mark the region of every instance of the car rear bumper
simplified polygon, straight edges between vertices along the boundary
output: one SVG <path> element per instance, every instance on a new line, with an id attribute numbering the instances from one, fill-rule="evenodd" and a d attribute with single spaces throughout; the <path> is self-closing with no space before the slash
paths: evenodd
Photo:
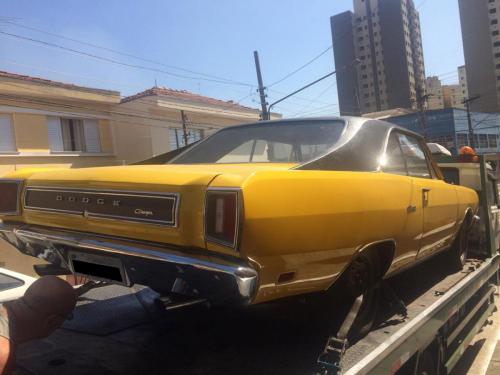
<path id="1" fill-rule="evenodd" d="M 258 274 L 256 270 L 242 259 L 210 253 L 202 249 L 189 249 L 112 237 L 24 224 L 0 222 L 0 236 L 24 254 L 40 258 L 73 272 L 72 262 L 69 258 L 71 254 L 93 257 L 109 257 L 114 263 L 118 259 L 122 266 L 124 277 L 120 283 L 129 286 L 136 284 L 147 285 L 162 293 L 175 292 L 199 298 L 204 298 L 215 303 L 230 304 L 247 304 L 251 302 L 257 288 Z M 183 290 L 174 289 L 179 285 L 183 285 Z"/>

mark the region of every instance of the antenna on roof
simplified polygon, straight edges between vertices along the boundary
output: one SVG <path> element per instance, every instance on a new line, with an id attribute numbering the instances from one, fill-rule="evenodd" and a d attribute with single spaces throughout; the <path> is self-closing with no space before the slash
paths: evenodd
<path id="1" fill-rule="evenodd" d="M 158 87 L 157 84 L 157 80 L 155 77 L 155 82 L 154 87 L 157 88 Z"/>

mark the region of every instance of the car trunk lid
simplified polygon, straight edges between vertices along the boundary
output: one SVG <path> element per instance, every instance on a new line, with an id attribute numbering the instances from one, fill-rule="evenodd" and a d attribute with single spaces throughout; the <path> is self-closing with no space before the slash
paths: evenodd
<path id="1" fill-rule="evenodd" d="M 260 170 L 279 169 L 288 169 L 293 165 L 287 164 L 258 165 L 254 164 L 222 165 L 211 165 L 159 165 L 108 167 L 45 171 L 33 174 L 25 182 L 23 200 L 23 218 L 27 223 L 95 233 L 182 246 L 205 247 L 203 220 L 204 201 L 206 188 L 215 177 L 221 174 L 231 174 L 239 188 L 248 176 Z"/>

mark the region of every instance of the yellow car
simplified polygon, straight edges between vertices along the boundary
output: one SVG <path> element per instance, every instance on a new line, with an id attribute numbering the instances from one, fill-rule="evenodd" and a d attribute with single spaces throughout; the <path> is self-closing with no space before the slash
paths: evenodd
<path id="1" fill-rule="evenodd" d="M 387 277 L 439 252 L 449 250 L 451 264 L 462 265 L 466 255 L 467 233 L 479 203 L 474 190 L 445 183 L 422 137 L 389 123 L 363 118 L 319 118 L 271 121 L 224 128 L 163 164 L 55 170 L 19 170 L 0 180 L 0 234 L 24 254 L 48 260 L 53 266 L 39 272 L 44 273 L 70 273 L 129 286 L 135 283 L 149 286 L 162 293 L 226 304 L 254 304 L 285 297 L 329 290 L 338 280 L 344 280 L 350 288 L 366 288 L 383 277 Z"/>

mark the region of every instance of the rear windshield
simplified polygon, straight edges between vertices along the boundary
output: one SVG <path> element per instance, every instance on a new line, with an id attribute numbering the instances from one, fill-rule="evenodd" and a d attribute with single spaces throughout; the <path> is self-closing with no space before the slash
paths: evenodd
<path id="1" fill-rule="evenodd" d="M 343 121 L 314 121 L 284 122 L 254 124 L 223 129 L 170 162 L 174 164 L 228 163 L 304 163 L 324 154 L 337 143 L 342 134 L 345 125 Z"/>

